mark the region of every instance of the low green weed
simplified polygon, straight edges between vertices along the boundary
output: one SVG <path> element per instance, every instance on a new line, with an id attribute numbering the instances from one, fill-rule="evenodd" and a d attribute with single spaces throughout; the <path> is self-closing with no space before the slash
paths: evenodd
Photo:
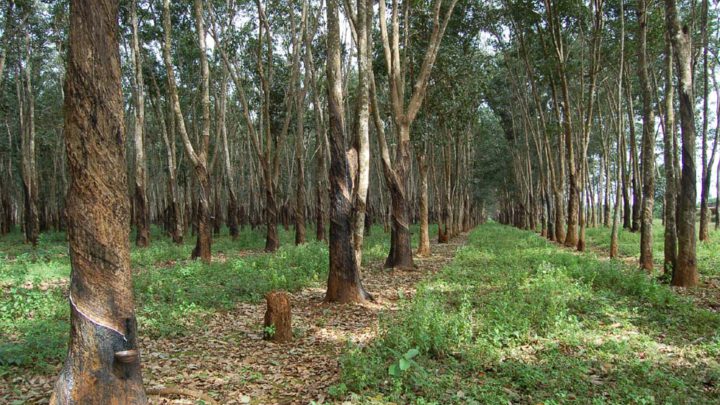
<path id="1" fill-rule="evenodd" d="M 720 401 L 718 350 L 720 315 L 699 308 L 650 277 L 617 261 L 600 261 L 591 254 L 576 254 L 559 248 L 535 234 L 491 223 L 481 226 L 471 234 L 468 246 L 460 250 L 452 264 L 420 286 L 414 300 L 405 303 L 398 315 L 381 320 L 381 338 L 363 347 L 350 344 L 342 358 L 342 377 L 334 392 L 359 403 L 371 403 L 377 398 L 396 403 L 562 403 L 576 401 L 583 403 L 711 403 Z M 398 372 L 402 355 L 416 349 L 413 366 Z"/>

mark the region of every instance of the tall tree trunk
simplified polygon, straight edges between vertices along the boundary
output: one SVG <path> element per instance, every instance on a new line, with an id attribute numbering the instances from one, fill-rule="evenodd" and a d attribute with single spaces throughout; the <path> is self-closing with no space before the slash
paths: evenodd
<path id="1" fill-rule="evenodd" d="M 337 0 L 328 0 L 326 9 L 328 29 L 327 42 L 328 55 L 327 70 L 331 161 L 329 174 L 330 182 L 330 218 L 329 271 L 327 289 L 325 300 L 331 302 L 362 302 L 371 298 L 361 285 L 360 272 L 356 261 L 352 244 L 352 230 L 351 225 L 352 205 L 351 201 L 352 191 L 352 183 L 345 149 L 344 122 L 344 111 L 342 101 L 342 80 L 339 21 Z"/>
<path id="2" fill-rule="evenodd" d="M 615 202 L 611 232 L 610 251 L 609 258 L 616 258 L 618 255 L 618 237 L 620 225 L 620 215 L 621 193 L 624 200 L 627 197 L 626 186 L 624 179 L 625 170 L 624 161 L 625 152 L 624 147 L 624 133 L 622 104 L 623 84 L 624 50 L 625 29 L 624 28 L 624 0 L 620 0 L 620 24 L 621 28 L 620 41 L 620 65 L 617 83 L 618 98 L 617 99 L 617 135 L 616 139 L 617 145 L 616 180 L 616 185 Z"/>
<path id="3" fill-rule="evenodd" d="M 296 177 L 297 175 L 295 202 L 295 244 L 298 245 L 306 243 L 306 234 L 305 213 L 306 199 L 304 153 L 304 135 L 305 89 L 300 90 L 296 100 L 297 120 L 296 132 L 295 155 L 297 170 Z"/>
<path id="4" fill-rule="evenodd" d="M 699 241 L 707 241 L 709 237 L 709 217 L 708 202 L 710 186 L 710 180 L 712 169 L 712 162 L 715 152 L 715 146 L 710 156 L 710 163 L 708 163 L 708 128 L 709 82 L 708 57 L 708 0 L 702 0 L 701 21 L 702 61 L 702 100 L 703 105 L 702 110 L 703 117 L 701 127 L 702 132 L 701 159 L 701 182 L 699 236 Z M 717 134 L 715 138 L 717 141 Z"/>
<path id="5" fill-rule="evenodd" d="M 161 131 L 166 149 L 168 174 L 167 188 L 168 198 L 169 231 L 174 243 L 179 245 L 183 244 L 184 230 L 180 204 L 178 200 L 179 192 L 177 181 L 177 175 L 175 139 L 176 130 L 175 121 L 175 114 L 171 111 L 168 115 L 168 121 L 165 120 L 165 113 L 161 110 L 160 101 L 160 90 L 154 75 L 151 75 L 151 81 L 155 95 L 155 101 L 153 105 L 156 117 L 160 123 Z"/>
<path id="6" fill-rule="evenodd" d="M 665 273 L 671 273 L 676 266 L 677 252 L 677 237 L 676 226 L 677 194 L 675 173 L 676 169 L 674 163 L 675 148 L 673 142 L 675 135 L 675 120 L 674 116 L 675 110 L 673 98 L 674 91 L 673 80 L 673 56 L 671 40 L 666 32 L 665 39 L 665 71 L 666 75 L 665 92 L 665 118 L 663 135 L 664 153 L 664 164 L 666 184 L 664 207 L 664 262 L 663 269 Z"/>
<path id="7" fill-rule="evenodd" d="M 638 50 L 638 66 L 642 100 L 643 129 L 642 138 L 642 189 L 643 193 L 642 204 L 641 238 L 640 247 L 640 265 L 644 270 L 652 271 L 653 266 L 652 228 L 655 185 L 655 118 L 652 102 L 652 91 L 648 75 L 647 50 L 647 4 L 645 0 L 638 0 L 639 17 Z"/>
<path id="8" fill-rule="evenodd" d="M 673 50 L 676 55 L 682 142 L 682 168 L 678 204 L 677 232 L 678 236 L 678 255 L 671 283 L 676 286 L 691 287 L 697 285 L 698 281 L 695 226 L 696 204 L 695 123 L 693 90 L 691 38 L 690 29 L 686 24 L 681 27 L 674 0 L 665 0 L 667 29 L 672 40 Z"/>
<path id="9" fill-rule="evenodd" d="M 65 93 L 65 139 L 71 180 L 67 198 L 68 232 L 72 269 L 69 296 L 71 311 L 71 329 L 68 355 L 50 400 L 50 404 L 143 404 L 147 402 L 143 388 L 136 333 L 129 251 L 129 205 L 127 190 L 123 104 L 118 36 L 118 2 L 106 0 L 72 0 L 70 7 L 70 33 Z"/>
<path id="10" fill-rule="evenodd" d="M 227 85 L 228 67 L 224 64 L 220 97 L 220 127 L 219 129 L 223 144 L 223 153 L 225 170 L 227 177 L 228 203 L 227 208 L 227 224 L 229 229 L 229 233 L 232 239 L 236 240 L 239 235 L 238 218 L 239 210 L 235 186 L 235 171 L 234 167 L 231 163 L 231 156 L 227 132 L 227 124 L 226 120 L 227 114 Z"/>
<path id="11" fill-rule="evenodd" d="M 642 186 L 640 168 L 638 163 L 640 158 L 638 153 L 635 126 L 635 118 L 634 105 L 632 93 L 632 86 L 627 86 L 626 93 L 628 107 L 627 111 L 629 128 L 630 150 L 630 161 L 632 172 L 632 180 L 633 198 L 631 211 L 632 215 L 631 231 L 636 232 L 640 230 L 642 198 Z"/>
<path id="12" fill-rule="evenodd" d="M 171 103 L 175 116 L 177 126 L 182 137 L 185 148 L 193 167 L 199 190 L 198 196 L 196 223 L 197 229 L 197 240 L 191 256 L 194 259 L 199 257 L 206 262 L 211 262 L 212 230 L 210 204 L 210 191 L 211 183 L 208 169 L 209 129 L 209 70 L 206 53 L 204 25 L 202 11 L 202 4 L 199 0 L 195 0 L 194 5 L 200 52 L 200 60 L 202 79 L 202 136 L 198 153 L 193 146 L 187 131 L 179 100 L 171 55 L 171 24 L 169 0 L 163 0 L 163 26 L 164 30 L 163 57 L 167 73 Z"/>
<path id="13" fill-rule="evenodd" d="M 21 166 L 24 197 L 24 221 L 25 239 L 27 243 L 31 243 L 33 247 L 37 246 L 40 227 L 38 213 L 38 196 L 39 196 L 37 171 L 35 155 L 35 108 L 31 77 L 31 56 L 30 33 L 26 30 L 24 39 L 25 51 L 25 67 L 22 66 L 22 62 L 18 61 L 22 75 L 17 82 L 18 103 L 20 107 L 20 122 L 22 162 Z M 22 81 L 22 89 L 20 84 Z"/>
<path id="14" fill-rule="evenodd" d="M 146 191 L 147 187 L 147 166 L 144 148 L 144 132 L 145 106 L 144 85 L 142 65 L 142 57 L 140 49 L 137 13 L 137 0 L 131 0 L 131 11 L 133 67 L 134 71 L 133 79 L 135 110 L 134 134 L 135 156 L 135 205 L 136 245 L 140 247 L 147 247 L 150 241 L 149 222 L 149 209 Z"/>
<path id="15" fill-rule="evenodd" d="M 400 51 L 400 8 L 397 0 L 393 0 L 391 20 L 392 26 L 391 36 L 388 33 L 385 0 L 379 3 L 379 12 L 380 30 L 385 60 L 390 78 L 390 95 L 397 138 L 395 164 L 394 169 L 390 160 L 390 156 L 379 116 L 375 113 L 374 118 L 380 142 L 384 173 L 391 198 L 392 214 L 392 230 L 390 251 L 385 263 L 385 267 L 410 269 L 415 267 L 413 261 L 409 223 L 410 198 L 408 184 L 410 172 L 410 127 L 417 115 L 424 99 L 431 71 L 439 50 L 440 43 L 453 12 L 457 0 L 451 0 L 441 20 L 441 1 L 436 1 L 433 6 L 432 16 L 433 20 L 432 30 L 419 72 L 412 87 L 413 90 L 406 107 L 404 70 L 401 66 Z M 371 78 L 371 96 L 373 104 L 373 110 L 377 110 L 376 94 L 373 88 L 374 78 Z"/>
<path id="16" fill-rule="evenodd" d="M 357 180 L 353 190 L 353 245 L 358 269 L 362 264 L 362 256 L 365 228 L 370 170 L 369 119 L 370 110 L 369 93 L 369 80 L 368 70 L 370 66 L 369 36 L 372 29 L 372 21 L 371 16 L 372 4 L 368 4 L 368 0 L 357 0 L 357 12 L 354 19 L 357 36 L 358 77 L 356 131 L 354 144 L 357 154 Z"/>
<path id="17" fill-rule="evenodd" d="M 326 228 L 325 221 L 325 201 L 328 190 L 324 180 L 325 178 L 325 149 L 324 145 L 319 145 L 317 154 L 318 156 L 316 164 L 316 179 L 317 179 L 315 200 L 316 198 L 315 209 L 316 241 L 324 241 Z M 320 138 L 319 132 L 316 137 Z"/>

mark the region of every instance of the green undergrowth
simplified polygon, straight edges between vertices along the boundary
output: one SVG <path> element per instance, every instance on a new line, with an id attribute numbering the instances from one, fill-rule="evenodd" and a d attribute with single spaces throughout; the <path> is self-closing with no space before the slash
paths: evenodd
<path id="1" fill-rule="evenodd" d="M 697 248 L 698 270 L 702 276 L 715 278 L 720 277 L 720 230 L 715 230 L 711 223 L 708 241 L 698 241 Z M 625 229 L 620 229 L 618 235 L 618 251 L 621 256 L 640 258 L 640 232 L 631 232 Z M 586 243 L 588 247 L 604 251 L 609 251 L 611 229 L 604 227 L 595 227 L 586 229 Z M 656 220 L 653 225 L 653 257 L 656 270 L 661 271 L 664 257 L 664 228 L 660 220 Z"/>
<path id="2" fill-rule="evenodd" d="M 697 308 L 664 285 L 617 261 L 600 261 L 593 255 L 578 255 L 560 248 L 533 233 L 491 223 L 477 228 L 471 235 L 468 245 L 459 250 L 454 261 L 439 273 L 421 284 L 415 297 L 405 302 L 397 315 L 381 320 L 381 336 L 365 347 L 350 343 L 342 358 L 342 380 L 328 392 L 338 399 L 351 399 L 356 403 L 481 404 L 520 403 L 718 403 L 720 396 L 720 314 Z"/>
<path id="3" fill-rule="evenodd" d="M 278 289 L 294 291 L 310 285 L 320 285 L 326 281 L 328 249 L 325 243 L 314 241 L 314 229 L 308 226 L 308 244 L 294 247 L 294 229 L 279 229 L 281 248 L 275 254 L 262 253 L 265 242 L 264 228 L 244 228 L 236 240 L 229 237 L 226 228 L 213 238 L 214 261 L 210 264 L 188 260 L 196 238 L 187 234 L 182 245 L 176 245 L 157 228 L 153 227 L 151 237 L 151 245 L 145 249 L 132 246 L 131 253 L 137 316 L 141 335 L 153 337 L 180 337 L 191 332 L 216 311 L 229 310 L 239 301 L 251 302 L 260 300 L 267 291 Z M 66 236 L 61 232 L 42 233 L 37 248 L 24 244 L 22 235 L 17 231 L 0 238 L 0 376 L 17 374 L 29 369 L 46 370 L 62 362 L 66 352 L 69 329 L 69 312 L 67 293 L 70 265 Z M 366 238 L 364 259 L 368 262 L 383 259 L 389 250 L 389 235 L 383 232 L 382 226 L 374 226 Z M 413 227 L 414 244 L 417 243 L 417 228 Z M 436 232 L 436 226 L 430 230 Z"/>

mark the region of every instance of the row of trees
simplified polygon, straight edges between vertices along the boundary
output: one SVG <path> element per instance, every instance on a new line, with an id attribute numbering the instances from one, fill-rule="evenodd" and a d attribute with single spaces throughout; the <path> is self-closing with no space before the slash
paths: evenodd
<path id="1" fill-rule="evenodd" d="M 226 227 L 234 238 L 245 225 L 265 227 L 267 252 L 279 248 L 277 225 L 295 226 L 297 244 L 307 240 L 307 222 L 314 222 L 316 239 L 324 240 L 329 214 L 328 191 L 331 187 L 332 127 L 326 108 L 330 99 L 324 73 L 329 53 L 323 4 L 306 1 L 272 3 L 223 1 L 174 4 L 162 1 L 127 1 L 120 4 L 120 47 L 126 128 L 130 129 L 128 149 L 132 220 L 137 246 L 149 246 L 151 223 L 161 224 L 175 242 L 181 243 L 189 230 L 198 236 L 193 256 L 210 261 L 212 237 Z M 376 220 L 392 231 L 392 245 L 386 266 L 413 268 L 409 223 L 421 222 L 420 255 L 430 255 L 428 222 L 443 222 L 442 239 L 468 225 L 483 209 L 470 198 L 473 191 L 457 174 L 470 169 L 475 148 L 463 142 L 473 136 L 469 129 L 473 124 L 468 114 L 455 126 L 438 119 L 447 107 L 424 104 L 431 73 L 457 0 L 412 6 L 395 3 L 381 8 L 347 2 L 343 4 L 345 33 L 340 45 L 342 108 L 350 113 L 342 121 L 342 140 L 350 146 L 347 155 L 352 187 L 353 246 L 360 264 L 363 235 Z M 28 243 L 36 244 L 40 231 L 66 229 L 65 191 L 70 183 L 65 173 L 66 158 L 59 152 L 63 137 L 62 109 L 65 51 L 68 45 L 68 2 L 5 1 L 3 40 L 3 115 L 8 136 L 2 138 L 0 229 L 4 234 L 20 224 Z M 460 38 L 460 24 L 452 28 L 458 51 L 467 53 L 471 39 Z M 444 71 L 448 76 L 460 64 L 454 61 Z M 413 123 L 424 133 L 411 136 Z M 431 119 L 418 121 L 422 109 Z M 463 106 L 465 113 L 478 104 Z M 49 158 L 36 161 L 35 155 Z"/>
<path id="2" fill-rule="evenodd" d="M 509 2 L 499 17 L 513 28 L 509 36 L 495 32 L 502 49 L 501 71 L 508 90 L 489 99 L 513 148 L 513 184 L 507 188 L 501 219 L 517 226 L 541 229 L 542 234 L 567 246 L 584 250 L 586 225 L 612 227 L 611 256 L 617 256 L 619 226 L 641 234 L 640 266 L 648 271 L 653 269 L 652 230 L 653 218 L 660 215 L 664 223 L 664 270 L 672 274 L 672 285 L 692 286 L 698 283 L 696 252 L 696 181 L 700 184 L 699 240 L 707 240 L 710 220 L 709 194 L 720 125 L 711 130 L 710 84 L 718 94 L 717 79 L 719 31 L 717 6 L 705 1 L 684 3 L 680 13 L 675 0 L 666 0 L 664 5 L 643 0 L 633 2 L 597 0 L 581 5 L 561 0 L 546 0 L 541 3 Z M 696 140 L 699 131 L 701 158 L 697 163 Z"/>
<path id="3" fill-rule="evenodd" d="M 306 223 L 313 212 L 317 239 L 323 240 L 329 219 L 329 273 L 326 300 L 343 303 L 373 299 L 361 284 L 362 241 L 373 217 L 382 219 L 392 236 L 386 267 L 414 269 L 410 224 L 418 219 L 422 227 L 418 255 L 430 255 L 429 221 L 441 221 L 440 242 L 478 222 L 484 209 L 471 195 L 475 190 L 462 174 L 471 173 L 478 150 L 472 141 L 481 134 L 475 112 L 482 104 L 473 91 L 460 92 L 451 102 L 425 103 L 427 95 L 455 89 L 454 76 L 472 78 L 476 71 L 451 58 L 439 58 L 440 44 L 452 22 L 457 0 L 417 3 L 381 2 L 377 8 L 365 0 L 344 3 L 200 1 L 177 4 L 165 1 L 78 0 L 47 2 L 5 0 L 2 64 L 3 68 L 3 116 L 8 135 L 2 142 L 2 233 L 8 233 L 19 223 L 27 242 L 36 245 L 42 230 L 68 230 L 72 268 L 69 296 L 72 323 L 69 353 L 50 403 L 144 403 L 129 261 L 129 223 L 135 225 L 135 244 L 143 248 L 151 244 L 150 224 L 161 224 L 176 243 L 182 243 L 189 227 L 198 237 L 191 257 L 212 261 L 212 238 L 225 224 L 234 238 L 245 223 L 265 226 L 267 252 L 278 249 L 278 222 L 294 222 L 297 244 L 306 242 Z M 466 37 L 462 19 L 451 28 L 453 53 L 476 57 L 475 36 Z M 341 8 L 351 36 L 342 39 Z M 371 169 L 383 174 L 384 182 L 371 181 Z M 438 74 L 430 90 L 431 74 L 437 62 Z M 414 123 L 421 131 L 410 134 Z"/>

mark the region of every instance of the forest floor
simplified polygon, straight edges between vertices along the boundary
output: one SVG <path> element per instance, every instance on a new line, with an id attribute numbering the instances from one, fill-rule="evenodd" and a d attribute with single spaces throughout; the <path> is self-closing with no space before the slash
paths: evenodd
<path id="1" fill-rule="evenodd" d="M 144 379 L 147 387 L 181 387 L 208 393 L 223 404 L 295 404 L 322 403 L 326 401 L 328 388 L 339 381 L 339 357 L 349 344 L 363 346 L 377 337 L 379 329 L 379 319 L 397 310 L 399 302 L 413 297 L 417 282 L 442 268 L 451 261 L 458 247 L 464 244 L 466 237 L 462 235 L 445 244 L 432 243 L 432 256 L 427 258 L 415 258 L 418 269 L 414 271 L 389 271 L 382 268 L 383 261 L 376 259 L 364 266 L 363 284 L 376 301 L 363 304 L 336 305 L 323 302 L 325 291 L 323 287 L 309 287 L 291 294 L 294 341 L 284 344 L 271 343 L 262 339 L 263 331 L 258 329 L 265 311 L 264 303 L 239 303 L 234 310 L 217 313 L 209 319 L 201 332 L 180 339 L 166 338 L 160 339 L 142 338 L 140 345 L 143 349 Z M 194 403 L 192 401 L 155 397 L 152 402 L 162 404 Z"/>
<path id="2" fill-rule="evenodd" d="M 361 305 L 332 305 L 323 303 L 324 285 L 327 278 L 327 245 L 315 241 L 299 247 L 292 246 L 293 230 L 281 230 L 282 249 L 273 254 L 262 253 L 262 230 L 244 230 L 236 241 L 224 235 L 215 239 L 213 263 L 209 265 L 187 259 L 194 242 L 189 236 L 183 245 L 174 245 L 156 230 L 151 247 L 143 249 L 133 248 L 131 256 L 145 387 L 178 387 L 208 394 L 220 403 L 250 403 L 254 404 L 323 402 L 329 387 L 338 381 L 340 354 L 350 345 L 364 345 L 378 334 L 380 318 L 386 319 L 414 294 L 415 283 L 446 266 L 466 237 L 461 236 L 444 245 L 432 244 L 433 254 L 428 258 L 416 258 L 417 271 L 388 271 L 381 268 L 390 236 L 374 225 L 372 235 L 367 237 L 363 283 L 376 301 Z M 40 246 L 34 250 L 22 243 L 21 234 L 12 234 L 0 241 L 0 305 L 0 403 L 47 403 L 66 351 L 68 324 L 67 294 L 69 263 L 64 233 L 42 234 Z M 293 342 L 284 345 L 263 341 L 264 293 L 273 290 L 290 291 L 293 309 Z M 197 403 L 192 397 L 150 396 L 152 403 Z"/>
<path id="3" fill-rule="evenodd" d="M 708 242 L 697 245 L 702 286 L 690 292 L 671 288 L 659 272 L 648 274 L 637 269 L 638 233 L 620 232 L 620 260 L 609 260 L 604 249 L 609 240 L 609 228 L 587 228 L 587 252 L 581 253 L 556 245 L 534 233 L 489 222 L 444 246 L 433 243 L 433 257 L 417 260 L 418 271 L 392 272 L 381 269 L 388 246 L 388 235 L 377 225 L 366 239 L 364 283 L 377 302 L 358 305 L 330 305 L 323 302 L 327 268 L 327 246 L 319 241 L 293 247 L 291 230 L 280 231 L 283 247 L 274 254 L 262 253 L 261 230 L 245 230 L 236 241 L 222 235 L 215 239 L 213 264 L 188 261 L 192 240 L 179 247 L 157 235 L 149 249 L 133 249 L 131 257 L 146 388 L 175 387 L 206 394 L 223 404 L 349 403 L 353 404 L 616 403 L 720 403 L 720 316 L 715 284 L 720 276 L 720 232 L 712 231 Z M 4 260 L 0 265 L 0 403 L 46 403 L 65 355 L 68 329 L 67 282 L 70 267 L 63 234 L 46 234 L 33 252 L 16 236 L 0 240 Z M 292 296 L 294 341 L 283 345 L 262 341 L 263 295 L 270 290 L 287 290 Z M 150 397 L 155 404 L 196 404 L 196 398 L 167 395 Z M 662 227 L 656 226 L 653 246 L 658 271 L 662 258 Z"/>

